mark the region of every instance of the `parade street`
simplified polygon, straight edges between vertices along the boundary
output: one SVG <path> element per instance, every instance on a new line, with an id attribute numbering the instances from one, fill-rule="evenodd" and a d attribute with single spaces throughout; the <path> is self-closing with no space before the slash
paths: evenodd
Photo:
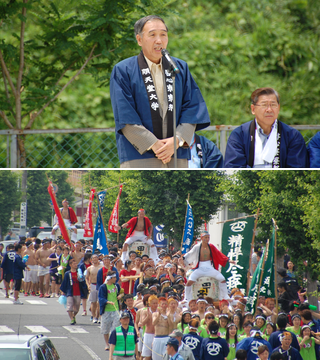
<path id="1" fill-rule="evenodd" d="M 61 359 L 75 359 L 79 360 L 86 359 L 92 359 L 96 360 L 103 359 L 108 359 L 108 354 L 104 349 L 104 344 L 103 335 L 100 334 L 100 325 L 91 323 L 89 310 L 87 316 L 81 316 L 82 311 L 77 317 L 77 324 L 73 326 L 70 325 L 70 321 L 64 306 L 58 303 L 58 298 L 42 298 L 30 296 L 25 297 L 21 294 L 21 300 L 25 303 L 22 305 L 13 305 L 13 296 L 6 300 L 4 290 L 0 290 L 0 335 L 27 334 L 42 334 L 50 338 L 58 351 Z"/>

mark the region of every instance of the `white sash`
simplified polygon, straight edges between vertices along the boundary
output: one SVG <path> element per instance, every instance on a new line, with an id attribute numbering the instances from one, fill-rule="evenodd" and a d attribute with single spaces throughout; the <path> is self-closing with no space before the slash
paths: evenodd
<path id="1" fill-rule="evenodd" d="M 255 132 L 255 150 L 254 167 L 259 167 L 259 165 L 263 165 L 263 167 L 268 167 L 264 162 L 270 164 L 270 168 L 272 167 L 272 163 L 277 152 L 277 135 L 278 125 L 276 120 L 273 126 L 270 134 L 263 149 L 263 146 L 261 137 L 259 133 L 259 125 L 257 125 Z"/>

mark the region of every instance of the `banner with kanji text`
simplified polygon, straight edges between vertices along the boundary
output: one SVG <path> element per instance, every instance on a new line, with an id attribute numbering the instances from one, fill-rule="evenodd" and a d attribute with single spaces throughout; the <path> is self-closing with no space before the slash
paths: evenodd
<path id="1" fill-rule="evenodd" d="M 194 222 L 192 209 L 187 199 L 187 209 L 185 223 L 184 233 L 182 245 L 181 254 L 185 254 L 190 250 L 193 239 L 194 227 Z"/>
<path id="2" fill-rule="evenodd" d="M 84 226 L 84 232 L 83 237 L 93 237 L 94 232 L 93 231 L 92 211 L 92 205 L 95 193 L 95 189 L 91 189 L 90 195 L 89 197 L 89 201 L 86 214 Z"/>
<path id="3" fill-rule="evenodd" d="M 107 246 L 107 241 L 104 226 L 103 228 L 102 214 L 104 206 L 104 202 L 106 194 L 106 191 L 101 191 L 97 193 L 98 201 L 98 216 L 96 224 L 95 232 L 94 233 L 93 252 L 97 249 L 103 254 L 105 255 L 109 253 Z"/>
<path id="4" fill-rule="evenodd" d="M 119 202 L 122 190 L 122 185 L 120 185 L 119 191 L 114 207 L 108 223 L 108 230 L 113 233 L 117 233 L 118 231 L 117 229 L 116 231 L 116 226 L 120 225 L 119 224 Z"/>
<path id="5" fill-rule="evenodd" d="M 248 218 L 236 220 L 232 222 L 225 222 L 223 228 L 221 247 L 221 252 L 236 263 L 234 264 L 228 262 L 226 266 L 222 268 L 222 273 L 226 279 L 228 289 L 239 288 L 245 295 L 247 286 L 247 273 L 249 266 L 250 253 L 255 219 L 254 217 L 248 217 Z"/>
<path id="6" fill-rule="evenodd" d="M 257 275 L 255 272 L 251 282 L 250 290 L 248 295 L 246 307 L 247 311 L 254 312 L 258 295 L 263 296 L 267 298 L 275 298 L 275 290 L 274 283 L 275 279 L 274 275 L 274 271 L 275 235 L 275 228 L 273 228 L 272 238 L 269 244 L 268 248 L 264 253 L 263 259 L 264 255 L 266 258 L 263 271 L 263 274 L 261 274 L 262 268 Z M 259 291 L 260 276 L 262 275 L 261 286 Z M 262 263 L 260 259 L 261 265 Z"/>

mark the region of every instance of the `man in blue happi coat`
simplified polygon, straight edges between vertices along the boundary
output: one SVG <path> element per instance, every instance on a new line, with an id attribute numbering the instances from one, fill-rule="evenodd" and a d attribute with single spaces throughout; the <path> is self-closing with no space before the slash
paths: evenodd
<path id="1" fill-rule="evenodd" d="M 137 21 L 134 27 L 136 39 L 142 50 L 139 55 L 123 60 L 115 66 L 112 72 L 110 82 L 110 92 L 115 121 L 117 147 L 121 168 L 150 168 L 173 167 L 174 140 L 173 135 L 173 80 L 170 68 L 170 64 L 160 51 L 167 48 L 168 40 L 168 30 L 163 19 L 157 16 L 151 15 Z M 202 129 L 210 125 L 208 110 L 198 87 L 191 75 L 187 65 L 184 61 L 174 58 L 180 73 L 176 75 L 176 130 L 177 166 L 187 168 L 190 157 L 190 151 L 189 147 L 194 131 Z"/>
<path id="2" fill-rule="evenodd" d="M 225 168 L 305 168 L 309 167 L 309 160 L 305 142 L 299 131 L 278 120 L 280 108 L 280 98 L 278 92 L 272 88 L 265 87 L 255 90 L 251 95 L 251 111 L 255 119 L 240 126 L 233 130 L 229 137 L 227 144 L 225 158 Z"/>

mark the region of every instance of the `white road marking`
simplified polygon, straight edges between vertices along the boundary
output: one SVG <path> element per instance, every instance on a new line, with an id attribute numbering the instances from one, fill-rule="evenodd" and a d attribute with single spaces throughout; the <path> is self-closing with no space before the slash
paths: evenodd
<path id="1" fill-rule="evenodd" d="M 47 303 L 41 300 L 27 300 L 25 301 L 33 305 L 47 305 Z"/>
<path id="2" fill-rule="evenodd" d="M 70 332 L 71 333 L 88 333 L 85 329 L 81 328 L 82 327 L 71 325 L 73 326 L 63 326 L 63 328 L 64 328 Z"/>
<path id="3" fill-rule="evenodd" d="M 50 339 L 68 339 L 68 337 L 54 337 L 50 336 Z"/>
<path id="4" fill-rule="evenodd" d="M 89 347 L 83 343 L 83 342 L 76 338 L 72 337 L 70 338 L 77 343 L 79 345 L 90 355 L 92 359 L 97 360 L 101 360 L 101 358 Z"/>
<path id="5" fill-rule="evenodd" d="M 10 328 L 6 326 L 2 325 L 0 325 L 0 332 L 13 332 L 15 331 Z"/>
<path id="6" fill-rule="evenodd" d="M 35 333 L 45 333 L 52 332 L 46 328 L 42 326 L 24 326 L 32 332 Z"/>
<path id="7" fill-rule="evenodd" d="M 6 299 L 8 300 L 0 300 L 0 305 L 11 304 L 12 306 L 13 303 L 13 301 L 11 300 Z"/>

